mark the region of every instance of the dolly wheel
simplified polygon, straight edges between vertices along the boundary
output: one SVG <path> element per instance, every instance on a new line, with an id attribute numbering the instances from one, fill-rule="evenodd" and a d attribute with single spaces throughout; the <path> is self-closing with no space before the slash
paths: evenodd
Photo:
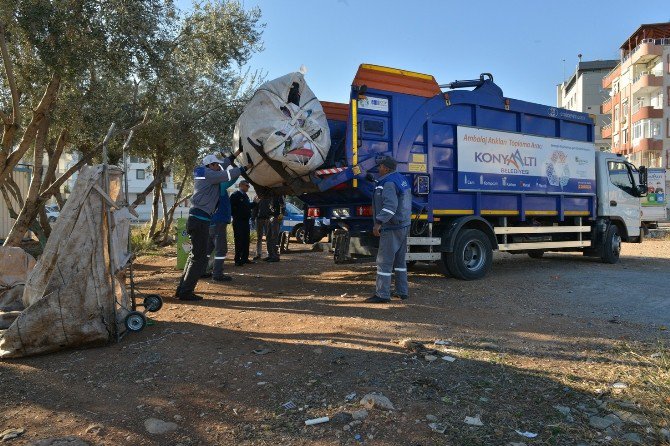
<path id="1" fill-rule="evenodd" d="M 163 304 L 162 298 L 156 294 L 149 294 L 144 298 L 143 305 L 146 310 L 150 312 L 157 312 L 162 308 Z"/>
<path id="2" fill-rule="evenodd" d="M 146 316 L 142 313 L 138 311 L 132 311 L 128 313 L 125 319 L 125 324 L 127 329 L 132 332 L 138 332 L 142 330 L 146 325 L 147 321 Z"/>

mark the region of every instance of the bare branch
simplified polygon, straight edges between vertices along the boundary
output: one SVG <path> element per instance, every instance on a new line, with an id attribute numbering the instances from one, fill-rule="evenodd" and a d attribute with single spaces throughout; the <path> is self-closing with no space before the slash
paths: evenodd
<path id="1" fill-rule="evenodd" d="M 60 134 L 57 141 L 55 149 L 52 151 L 47 150 L 49 157 L 49 162 L 46 174 L 45 175 L 43 183 L 43 186 L 51 184 L 55 178 L 55 173 L 58 166 L 59 161 L 67 142 L 67 129 L 63 129 Z"/>
<path id="2" fill-rule="evenodd" d="M 41 193 L 41 197 L 43 200 L 47 200 L 58 191 L 59 191 L 61 186 L 75 173 L 91 160 L 96 153 L 102 148 L 103 143 L 102 143 L 89 150 L 83 152 L 82 158 L 45 189 Z M 142 121 L 130 128 L 116 132 L 111 136 L 114 137 L 121 135 L 128 135 L 148 122 L 148 109 Z"/>
<path id="3" fill-rule="evenodd" d="M 10 58 L 5 36 L 5 27 L 3 23 L 0 23 L 0 52 L 2 55 L 3 62 L 12 99 L 12 124 L 18 125 L 20 116 L 19 100 L 20 95 L 17 88 L 12 62 Z"/>
<path id="4" fill-rule="evenodd" d="M 25 131 L 17 149 L 12 152 L 2 166 L 0 166 L 0 184 L 3 184 L 9 174 L 24 155 L 32 144 L 34 140 L 41 122 L 55 100 L 57 96 L 60 83 L 60 76 L 55 74 L 51 78 L 51 79 L 40 102 L 37 107 L 33 112 L 33 116 L 28 126 Z"/>

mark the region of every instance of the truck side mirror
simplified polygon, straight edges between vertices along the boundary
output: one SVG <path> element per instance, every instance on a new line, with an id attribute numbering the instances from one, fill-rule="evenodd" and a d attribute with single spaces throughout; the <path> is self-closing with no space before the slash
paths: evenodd
<path id="1" fill-rule="evenodd" d="M 639 169 L 639 176 L 640 184 L 646 186 L 648 185 L 648 169 L 644 166 L 640 166 Z"/>
<path id="2" fill-rule="evenodd" d="M 648 192 L 648 169 L 644 166 L 640 166 L 639 169 L 639 183 L 640 183 L 638 187 L 639 189 L 640 196 L 646 196 Z"/>

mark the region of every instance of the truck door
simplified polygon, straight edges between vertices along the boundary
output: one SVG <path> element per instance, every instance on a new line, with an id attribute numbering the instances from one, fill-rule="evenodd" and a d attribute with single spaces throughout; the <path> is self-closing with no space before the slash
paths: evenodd
<path id="1" fill-rule="evenodd" d="M 633 166 L 626 162 L 609 160 L 608 163 L 608 172 L 609 180 L 607 201 L 604 207 L 609 209 L 608 215 L 613 217 L 617 216 L 623 219 L 629 237 L 639 236 L 640 228 L 641 209 L 638 188 Z"/>

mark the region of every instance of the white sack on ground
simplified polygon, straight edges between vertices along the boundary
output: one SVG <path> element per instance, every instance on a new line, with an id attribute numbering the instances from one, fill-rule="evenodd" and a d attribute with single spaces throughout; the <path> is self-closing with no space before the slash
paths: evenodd
<path id="1" fill-rule="evenodd" d="M 124 253 L 110 253 L 106 209 L 110 206 L 99 190 L 104 190 L 102 166 L 83 168 L 48 240 L 42 255 L 27 279 L 23 298 L 26 308 L 6 331 L 0 331 L 0 357 L 17 357 L 50 352 L 65 348 L 85 345 L 106 343 L 114 338 L 127 312 L 121 308 L 116 309 L 118 301 L 127 309 L 130 305 L 123 281 L 111 279 L 119 268 L 110 264 L 110 259 L 122 259 L 127 250 L 127 246 L 118 246 Z M 110 168 L 110 195 L 113 201 L 117 201 L 121 175 L 120 169 Z"/>
<path id="2" fill-rule="evenodd" d="M 0 246 L 0 331 L 8 328 L 15 319 L 20 311 L 24 309 L 22 298 L 24 287 L 28 274 L 35 266 L 35 259 L 21 248 Z"/>
<path id="3" fill-rule="evenodd" d="M 282 164 L 284 170 L 293 178 L 302 177 L 317 169 L 324 162 L 330 147 L 330 135 L 326 116 L 320 103 L 306 83 L 302 74 L 295 72 L 267 82 L 260 87 L 246 106 L 236 125 L 234 135 L 234 150 L 242 149 L 243 153 L 237 159 L 238 165 L 247 165 L 250 159 L 254 167 L 248 171 L 249 178 L 259 185 L 269 187 L 278 186 L 283 183 L 282 177 L 269 165 L 252 145 L 262 146 L 262 150 L 269 158 Z"/>

